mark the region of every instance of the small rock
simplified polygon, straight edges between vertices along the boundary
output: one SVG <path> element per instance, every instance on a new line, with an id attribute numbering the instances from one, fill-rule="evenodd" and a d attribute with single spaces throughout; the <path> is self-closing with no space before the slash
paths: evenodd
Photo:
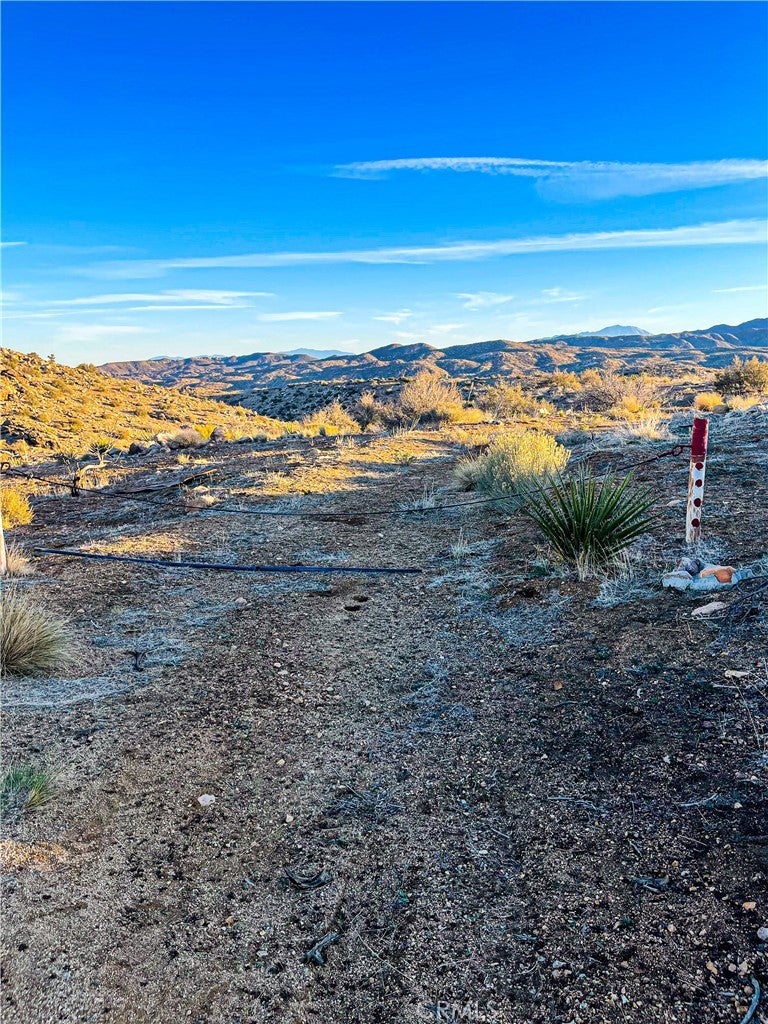
<path id="1" fill-rule="evenodd" d="M 215 803 L 216 797 L 210 794 L 203 794 L 198 797 L 198 802 L 202 807 L 206 807 L 210 806 Z"/>
<path id="2" fill-rule="evenodd" d="M 705 617 L 725 609 L 727 607 L 723 602 L 713 601 L 707 604 L 694 609 L 691 613 L 691 617 Z"/>
<path id="3" fill-rule="evenodd" d="M 757 929 L 757 935 L 758 939 L 762 942 L 768 942 L 768 926 L 762 926 Z"/>
<path id="4" fill-rule="evenodd" d="M 289 813 L 285 815 L 285 822 L 288 823 L 292 823 L 295 819 L 293 815 Z"/>
<path id="5" fill-rule="evenodd" d="M 756 908 L 756 901 L 746 901 L 742 903 L 742 909 L 746 911 L 754 911 Z"/>

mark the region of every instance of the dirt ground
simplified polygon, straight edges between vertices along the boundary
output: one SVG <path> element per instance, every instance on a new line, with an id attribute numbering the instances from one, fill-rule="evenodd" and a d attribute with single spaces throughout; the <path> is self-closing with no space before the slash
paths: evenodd
<path id="1" fill-rule="evenodd" d="M 480 506 L 400 515 L 365 516 L 422 498 L 440 505 L 471 500 L 451 483 L 461 444 L 437 432 L 350 443 L 324 439 L 207 447 L 204 459 L 219 470 L 210 492 L 222 502 L 277 511 L 350 512 L 345 520 L 239 515 L 80 496 L 37 497 L 35 523 L 14 533 L 27 544 L 222 562 L 419 567 L 421 575 L 239 575 L 41 556 L 35 575 L 17 585 L 70 617 L 83 644 L 79 664 L 62 679 L 5 680 L 5 761 L 51 765 L 58 773 L 54 800 L 5 824 L 3 1018 L 9 1024 L 180 1024 L 440 1021 L 737 1024 L 748 1014 L 757 983 L 768 989 L 767 950 L 756 931 L 768 923 L 767 615 L 747 581 L 719 598 L 742 613 L 705 621 L 690 614 L 712 598 L 660 590 L 660 575 L 681 554 L 687 457 L 664 458 L 638 468 L 637 478 L 655 490 L 661 515 L 655 534 L 635 555 L 636 576 L 627 583 L 580 582 L 547 560 L 541 540 L 523 519 Z M 731 565 L 745 566 L 768 554 L 768 427 L 757 410 L 713 420 L 704 525 L 708 554 Z M 612 446 L 588 441 L 582 447 L 599 471 L 668 450 L 669 441 Z M 121 461 L 114 483 L 126 486 L 187 470 L 169 456 Z M 291 479 L 311 470 L 304 496 L 291 493 Z M 768 994 L 750 1019 L 768 1021 Z"/>

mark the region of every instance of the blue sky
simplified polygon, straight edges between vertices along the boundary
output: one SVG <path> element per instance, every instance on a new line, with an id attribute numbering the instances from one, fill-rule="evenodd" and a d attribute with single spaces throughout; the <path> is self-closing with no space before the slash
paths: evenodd
<path id="1" fill-rule="evenodd" d="M 490 338 L 525 339 L 622 323 L 662 331 L 738 322 L 766 314 L 767 6 L 756 3 L 125 3 L 4 3 L 3 8 L 3 236 L 4 344 L 73 362 L 310 347 L 364 350 L 394 341 L 425 340 L 439 347 Z"/>

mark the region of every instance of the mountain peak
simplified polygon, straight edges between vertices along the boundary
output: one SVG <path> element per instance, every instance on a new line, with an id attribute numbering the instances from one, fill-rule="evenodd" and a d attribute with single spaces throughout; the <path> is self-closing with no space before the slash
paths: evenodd
<path id="1" fill-rule="evenodd" d="M 612 325 L 596 331 L 581 332 L 577 337 L 626 337 L 631 336 L 646 337 L 650 337 L 652 333 L 635 326 Z"/>

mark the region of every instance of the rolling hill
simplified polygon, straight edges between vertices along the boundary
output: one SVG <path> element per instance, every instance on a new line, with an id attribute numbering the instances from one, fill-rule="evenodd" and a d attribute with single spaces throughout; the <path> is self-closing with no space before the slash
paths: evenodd
<path id="1" fill-rule="evenodd" d="M 437 349 L 426 343 L 389 344 L 361 354 L 334 355 L 322 358 L 296 353 L 256 353 L 248 355 L 105 363 L 100 369 L 110 376 L 187 389 L 236 400 L 253 389 L 302 382 L 342 382 L 407 377 L 427 367 L 439 368 L 454 377 L 482 377 L 538 371 L 550 372 L 559 368 L 579 370 L 608 364 L 641 369 L 667 360 L 685 366 L 722 367 L 736 356 L 745 357 L 768 352 L 768 319 L 756 319 L 736 326 L 724 325 L 678 333 L 641 336 L 636 328 L 626 328 L 636 333 L 624 335 L 604 334 L 592 336 L 568 335 L 555 338 L 522 342 L 499 339 Z"/>

